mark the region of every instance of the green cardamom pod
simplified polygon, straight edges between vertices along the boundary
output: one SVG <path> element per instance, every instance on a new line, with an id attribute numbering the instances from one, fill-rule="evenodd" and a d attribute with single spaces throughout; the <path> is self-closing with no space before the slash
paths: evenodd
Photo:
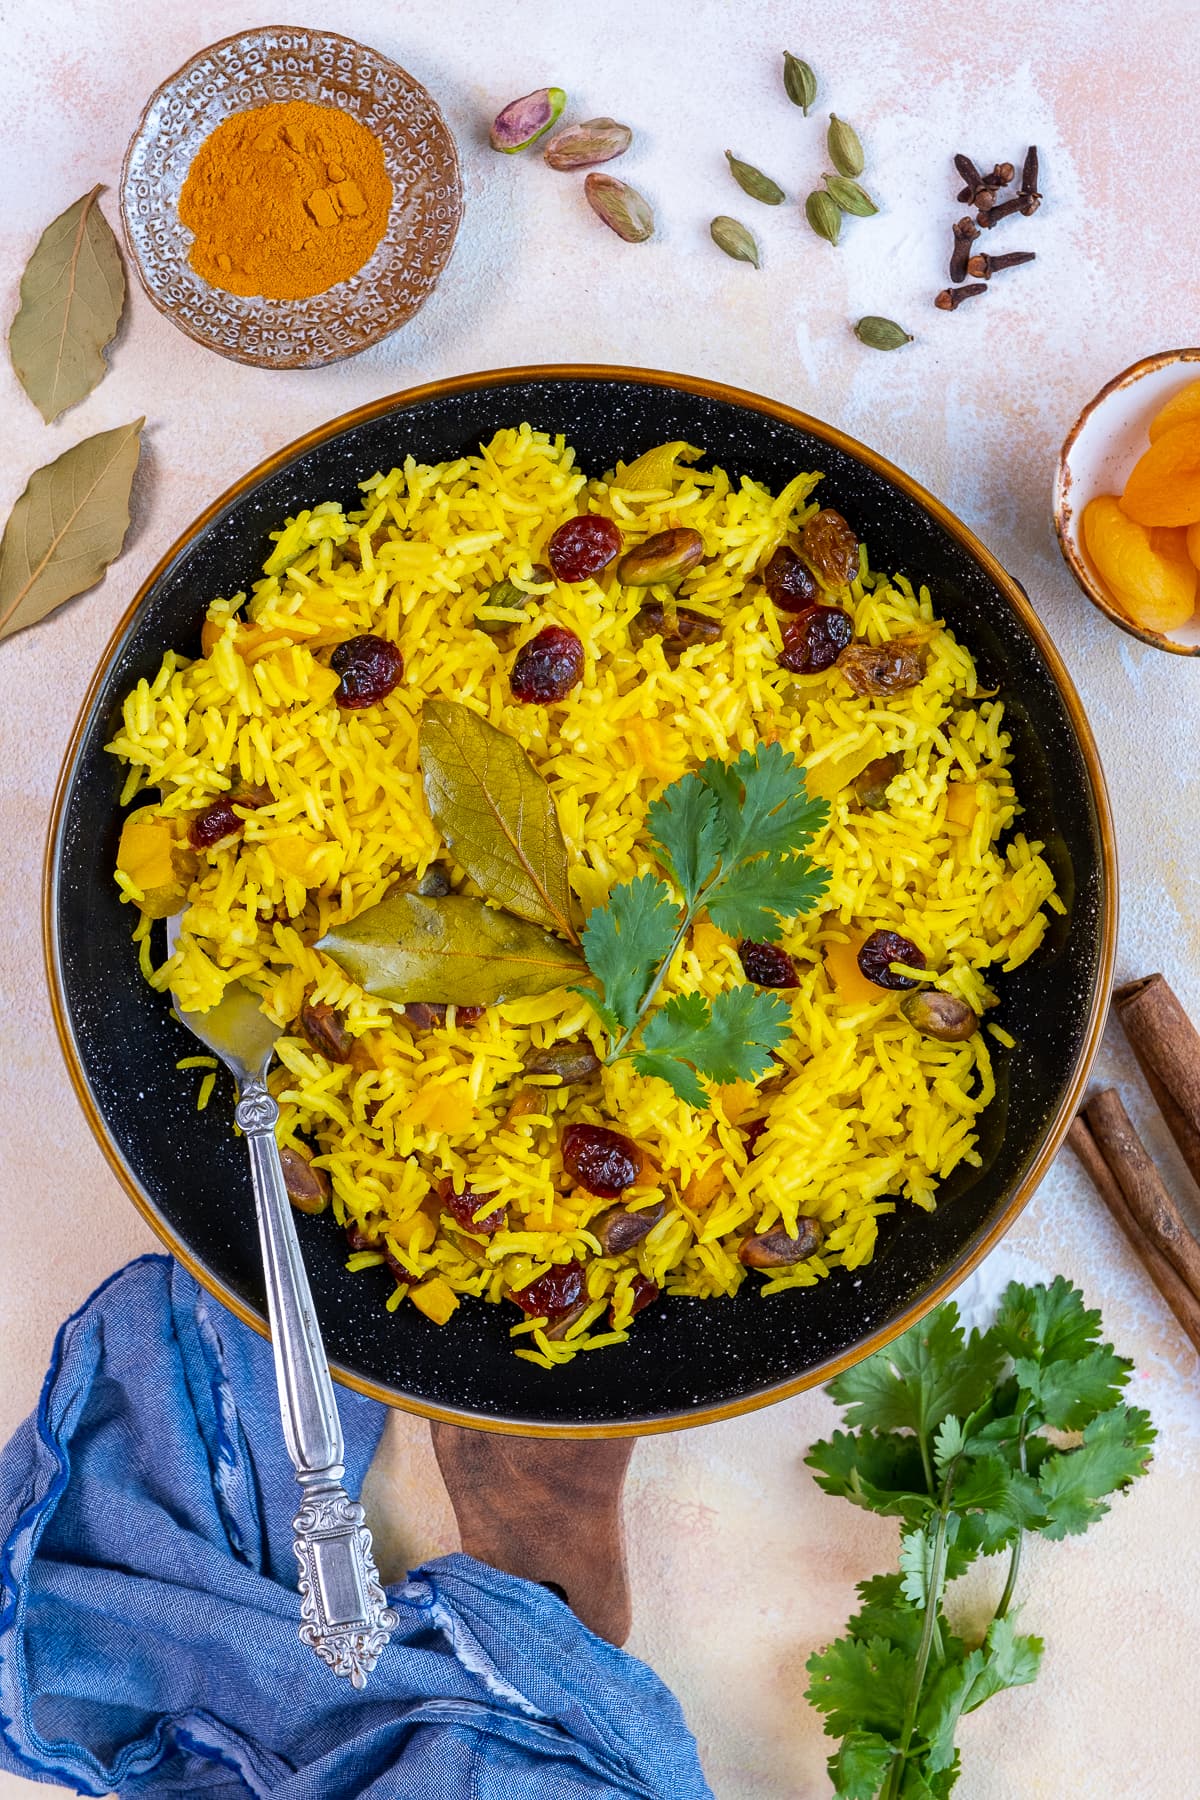
<path id="1" fill-rule="evenodd" d="M 828 191 L 841 211 L 859 217 L 868 217 L 878 213 L 878 207 L 859 183 L 844 176 L 826 174 L 824 178 Z"/>
<path id="2" fill-rule="evenodd" d="M 829 192 L 818 190 L 809 194 L 805 202 L 805 212 L 808 223 L 815 233 L 835 245 L 839 242 L 841 226 L 841 212 Z"/>
<path id="3" fill-rule="evenodd" d="M 836 115 L 832 115 L 827 137 L 827 143 L 830 157 L 838 173 L 846 178 L 855 178 L 864 171 L 864 156 L 860 140 L 854 128 Z"/>
<path id="4" fill-rule="evenodd" d="M 710 226 L 710 233 L 714 242 L 731 258 L 749 262 L 756 268 L 760 267 L 758 246 L 751 232 L 737 220 L 729 216 L 722 215 L 713 219 Z"/>
<path id="5" fill-rule="evenodd" d="M 806 117 L 815 99 L 817 90 L 816 78 L 811 66 L 785 50 L 784 55 L 784 85 L 787 96 L 796 105 L 801 107 Z"/>
<path id="6" fill-rule="evenodd" d="M 778 205 L 785 199 L 784 191 L 768 176 L 752 165 L 740 160 L 727 150 L 726 155 L 731 173 L 742 189 L 751 197 L 765 204 Z"/>
<path id="7" fill-rule="evenodd" d="M 863 344 L 878 350 L 893 351 L 913 341 L 912 336 L 894 321 L 881 316 L 869 315 L 859 320 L 854 329 L 856 335 Z"/>

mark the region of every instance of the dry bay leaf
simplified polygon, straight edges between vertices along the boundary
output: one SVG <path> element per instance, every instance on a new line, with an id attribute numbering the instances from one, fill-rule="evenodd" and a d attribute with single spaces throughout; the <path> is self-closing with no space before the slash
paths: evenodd
<path id="1" fill-rule="evenodd" d="M 10 357 L 19 380 L 47 423 L 89 394 L 107 371 L 103 351 L 116 332 L 124 304 L 126 282 L 115 237 L 100 208 L 98 185 L 52 222 L 43 233 L 23 273 L 20 288 L 20 305 L 9 332 Z"/>
<path id="2" fill-rule="evenodd" d="M 488 897 L 522 918 L 560 932 L 577 943 L 565 845 L 550 789 L 518 742 L 463 703 L 433 699 L 424 704 L 419 751 L 426 801 L 434 823 L 464 869 Z"/>
<path id="3" fill-rule="evenodd" d="M 0 546 L 0 639 L 36 623 L 59 605 L 93 586 L 122 547 L 129 521 L 129 494 L 140 451 L 140 434 L 144 419 L 88 437 L 33 474 L 9 517 Z"/>
<path id="4" fill-rule="evenodd" d="M 588 973 L 582 956 L 552 933 L 470 896 L 425 897 L 398 891 L 348 923 L 332 927 L 316 944 L 368 993 L 396 1003 L 483 1005 L 546 993 Z"/>

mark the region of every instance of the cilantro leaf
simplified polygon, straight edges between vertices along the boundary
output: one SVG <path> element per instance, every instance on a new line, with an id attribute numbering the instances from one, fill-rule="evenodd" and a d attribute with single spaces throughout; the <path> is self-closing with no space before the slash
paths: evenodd
<path id="1" fill-rule="evenodd" d="M 904 1597 L 901 1577 L 893 1573 L 874 1577 L 859 1584 L 857 1590 L 861 1604 L 848 1623 L 848 1634 L 864 1642 L 874 1638 L 885 1640 L 915 1657 L 921 1637 L 923 1621 L 921 1612 L 912 1606 Z"/>
<path id="2" fill-rule="evenodd" d="M 935 1466 L 939 1476 L 945 1476 L 948 1465 L 964 1451 L 965 1443 L 962 1423 L 955 1415 L 949 1414 L 942 1422 L 934 1437 L 934 1454 Z"/>
<path id="3" fill-rule="evenodd" d="M 741 863 L 723 877 L 706 904 L 713 923 L 733 937 L 775 942 L 781 935 L 783 922 L 810 911 L 828 888 L 829 874 L 803 856 L 768 856 Z"/>
<path id="4" fill-rule="evenodd" d="M 1098 1415 L 1086 1428 L 1078 1448 L 1050 1455 L 1041 1466 L 1038 1481 L 1047 1521 L 1038 1528 L 1050 1540 L 1081 1532 L 1109 1510 L 1106 1499 L 1146 1471 L 1156 1433 L 1145 1411 L 1120 1405 Z"/>
<path id="5" fill-rule="evenodd" d="M 818 1485 L 829 1494 L 841 1496 L 862 1507 L 885 1516 L 897 1516 L 914 1525 L 927 1518 L 934 1503 L 927 1490 L 920 1450 L 915 1439 L 891 1433 L 862 1430 L 856 1433 L 834 1432 L 831 1438 L 814 1443 L 804 1461 L 814 1470 Z"/>
<path id="6" fill-rule="evenodd" d="M 611 1019 L 627 1030 L 636 1022 L 638 1009 L 652 975 L 670 949 L 679 923 L 679 912 L 665 883 L 646 873 L 612 888 L 606 905 L 592 910 L 582 931 L 582 947 L 588 966 L 603 986 L 603 1000 L 599 1006 L 589 989 L 580 990 L 592 1001 L 612 1032 Z"/>
<path id="7" fill-rule="evenodd" d="M 660 853 L 660 858 L 679 886 L 689 907 L 694 905 L 701 889 L 714 873 L 725 849 L 725 837 L 715 795 L 697 774 L 689 773 L 669 785 L 647 810 L 646 823 L 649 834 Z"/>
<path id="8" fill-rule="evenodd" d="M 1037 1484 L 1031 1477 L 1014 1468 L 999 1454 L 986 1454 L 965 1464 L 955 1481 L 952 1504 L 961 1511 L 981 1514 L 983 1520 L 974 1533 L 979 1548 L 989 1555 L 1012 1541 L 1020 1530 L 1038 1526 L 1044 1517 L 1044 1510 Z"/>
<path id="9" fill-rule="evenodd" d="M 902 1590 L 905 1597 L 915 1608 L 924 1610 L 930 1599 L 930 1583 L 933 1570 L 933 1543 L 929 1532 L 919 1527 L 902 1534 L 898 1561 L 902 1572 Z"/>
<path id="10" fill-rule="evenodd" d="M 978 1649 L 967 1653 L 962 1640 L 950 1633 L 943 1633 L 944 1663 L 928 1680 L 923 1691 L 917 1719 L 917 1729 L 926 1741 L 926 1758 L 929 1771 L 935 1773 L 949 1768 L 955 1760 L 954 1735 L 968 1696 L 985 1665 L 984 1653 Z"/>
<path id="11" fill-rule="evenodd" d="M 956 1782 L 960 1771 L 958 1754 L 956 1752 L 953 1761 L 943 1770 L 932 1772 L 927 1763 L 923 1768 L 911 1760 L 906 1767 L 898 1800 L 947 1800 Z"/>
<path id="12" fill-rule="evenodd" d="M 1002 1690 L 1031 1683 L 1039 1672 L 1044 1649 L 1043 1639 L 1029 1635 L 1017 1636 L 1012 1620 L 1006 1617 L 993 1619 L 988 1629 L 982 1649 L 984 1658 L 983 1667 L 977 1674 L 965 1699 L 962 1710 L 969 1713 Z"/>
<path id="13" fill-rule="evenodd" d="M 746 983 L 718 993 L 711 1005 L 697 992 L 674 996 L 649 1019 L 642 1033 L 646 1051 L 662 1052 L 691 1063 L 702 1073 L 718 1083 L 756 1079 L 771 1068 L 770 1052 L 786 1040 L 791 1024 L 789 1007 L 778 995 L 760 992 Z"/>
<path id="14" fill-rule="evenodd" d="M 785 853 L 803 849 L 826 823 L 829 816 L 828 802 L 807 797 L 804 770 L 796 764 L 794 756 L 776 743 L 742 751 L 731 765 L 710 759 L 700 766 L 698 777 L 715 795 L 726 842 L 726 862 L 731 866 L 749 856 L 765 853 Z"/>
<path id="15" fill-rule="evenodd" d="M 854 1731 L 847 1735 L 839 1749 L 828 1761 L 828 1772 L 838 1800 L 875 1800 L 886 1777 L 896 1754 L 896 1746 L 875 1732 Z"/>
<path id="16" fill-rule="evenodd" d="M 974 1332 L 965 1340 L 955 1303 L 947 1302 L 885 1349 L 837 1377 L 826 1390 L 847 1408 L 846 1417 L 850 1425 L 911 1430 L 928 1439 L 950 1413 L 962 1417 L 971 1414 L 988 1398 L 1004 1360 L 998 1345 Z"/>
<path id="17" fill-rule="evenodd" d="M 691 1065 L 664 1051 L 643 1051 L 634 1054 L 632 1059 L 635 1069 L 644 1076 L 656 1077 L 665 1081 L 681 1099 L 701 1111 L 709 1109 L 709 1099 L 703 1084 Z"/>
<path id="18" fill-rule="evenodd" d="M 1133 1366 L 1128 1360 L 1117 1356 L 1110 1346 L 1101 1346 L 1073 1361 L 1057 1360 L 1040 1365 L 1032 1359 L 1022 1358 L 1015 1362 L 1014 1370 L 1021 1387 L 1033 1396 L 1039 1413 L 1047 1424 L 1058 1429 L 1082 1430 L 1097 1414 L 1117 1405 Z"/>
<path id="19" fill-rule="evenodd" d="M 811 1656 L 805 1665 L 811 1680 L 805 1696 L 816 1709 L 826 1714 L 825 1732 L 842 1737 L 860 1729 L 885 1735 L 898 1733 L 902 1727 L 912 1673 L 912 1658 L 883 1640 L 859 1641 L 843 1637 Z"/>
<path id="20" fill-rule="evenodd" d="M 1015 1362 L 1022 1359 L 1078 1361 L 1089 1354 L 1099 1341 L 1102 1320 L 1099 1311 L 1085 1308 L 1082 1294 L 1061 1275 L 1048 1287 L 1041 1283 L 1031 1289 L 1013 1281 L 1006 1290 L 990 1334 Z"/>

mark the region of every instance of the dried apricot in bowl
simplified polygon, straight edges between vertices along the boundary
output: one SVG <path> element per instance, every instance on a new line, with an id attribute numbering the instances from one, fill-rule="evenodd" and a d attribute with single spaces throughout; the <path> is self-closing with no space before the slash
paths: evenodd
<path id="1" fill-rule="evenodd" d="M 1130 518 L 1114 496 L 1100 496 L 1089 502 L 1083 517 L 1083 532 L 1088 553 L 1119 606 L 1133 622 L 1147 630 L 1166 632 L 1177 628 L 1190 618 L 1195 604 L 1197 569 L 1188 554 L 1186 532 L 1147 527 Z"/>
<path id="2" fill-rule="evenodd" d="M 1188 554 L 1194 565 L 1200 572 L 1200 523 L 1188 527 L 1186 533 L 1186 542 Z"/>
<path id="3" fill-rule="evenodd" d="M 1148 433 L 1151 444 L 1168 431 L 1182 424 L 1200 424 L 1200 381 L 1193 381 L 1178 391 L 1160 409 L 1150 424 Z"/>
<path id="4" fill-rule="evenodd" d="M 1127 481 L 1119 503 L 1127 517 L 1142 525 L 1176 527 L 1200 521 L 1200 421 L 1176 425 L 1156 439 L 1137 461 Z"/>

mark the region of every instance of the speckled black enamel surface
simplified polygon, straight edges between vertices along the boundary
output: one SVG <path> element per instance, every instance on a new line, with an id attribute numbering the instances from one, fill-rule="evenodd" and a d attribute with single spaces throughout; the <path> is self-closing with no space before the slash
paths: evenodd
<path id="1" fill-rule="evenodd" d="M 353 504 L 357 481 L 410 455 L 432 462 L 473 450 L 498 427 L 523 422 L 565 434 L 590 473 L 668 439 L 688 439 L 729 470 L 780 486 L 800 469 L 823 468 L 822 503 L 840 508 L 870 545 L 873 564 L 929 582 L 937 609 L 977 657 L 985 684 L 1001 687 L 1013 733 L 1025 832 L 1045 841 L 1069 911 L 1031 962 L 1004 979 L 998 1019 L 1019 1042 L 1000 1068 L 1001 1095 L 984 1119 L 985 1168 L 952 1177 L 932 1217 L 906 1206 L 885 1230 L 870 1266 L 764 1302 L 753 1279 L 733 1301 L 667 1300 L 637 1319 L 629 1345 L 583 1357 L 551 1375 L 510 1355 L 511 1308 L 467 1302 L 445 1329 L 435 1329 L 412 1308 L 383 1310 L 392 1282 L 385 1270 L 345 1273 L 346 1241 L 329 1219 L 297 1218 L 327 1348 L 335 1363 L 417 1405 L 551 1426 L 632 1424 L 721 1407 L 790 1381 L 856 1346 L 957 1265 L 995 1221 L 1041 1147 L 1080 1056 L 1101 958 L 1103 882 L 1096 804 L 1066 706 L 1036 645 L 985 571 L 921 506 L 863 463 L 812 435 L 726 400 L 620 379 L 544 377 L 398 405 L 305 451 L 235 500 L 175 559 L 144 602 L 117 649 L 80 744 L 61 819 L 54 915 L 62 996 L 83 1071 L 115 1147 L 163 1224 L 201 1265 L 257 1311 L 264 1301 L 245 1147 L 231 1133 L 232 1085 L 223 1072 L 206 1113 L 195 1112 L 197 1077 L 173 1066 L 196 1046 L 138 974 L 129 908 L 119 904 L 112 874 L 119 829 L 117 764 L 102 751 L 129 685 L 155 670 L 166 647 L 198 654 L 200 624 L 210 596 L 232 594 L 256 578 L 268 549 L 267 533 L 290 511 L 329 498 Z"/>

